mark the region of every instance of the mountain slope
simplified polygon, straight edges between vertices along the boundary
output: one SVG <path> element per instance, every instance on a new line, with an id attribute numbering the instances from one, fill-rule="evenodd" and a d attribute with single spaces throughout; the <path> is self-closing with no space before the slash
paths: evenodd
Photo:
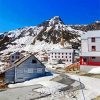
<path id="1" fill-rule="evenodd" d="M 65 38 L 65 42 L 66 46 L 72 46 L 73 48 L 77 48 L 80 44 L 80 34 L 84 33 L 83 32 L 79 30 L 72 29 L 72 28 L 64 24 L 64 23 L 59 16 L 56 16 L 51 19 L 43 22 L 43 23 L 36 26 L 34 26 L 26 27 L 11 31 L 3 33 L 4 34 L 0 35 L 0 48 L 1 52 L 0 53 L 6 53 L 6 54 L 10 52 L 17 51 L 30 51 L 32 52 L 41 50 L 46 49 L 51 49 L 51 45 L 53 49 L 54 48 L 57 47 L 59 43 L 62 36 L 63 35 L 64 40 Z"/>
<path id="2" fill-rule="evenodd" d="M 71 28 L 84 31 L 95 30 L 100 30 L 100 21 L 96 21 L 96 22 L 86 25 L 70 25 L 70 27 L 73 27 Z"/>

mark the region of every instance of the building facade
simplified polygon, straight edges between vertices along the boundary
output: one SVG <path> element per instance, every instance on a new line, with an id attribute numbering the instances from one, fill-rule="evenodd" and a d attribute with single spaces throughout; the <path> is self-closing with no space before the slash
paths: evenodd
<path id="1" fill-rule="evenodd" d="M 81 47 L 80 62 L 80 70 L 83 71 L 89 71 L 93 68 L 96 67 L 100 67 L 100 31 L 98 30 L 94 30 L 96 31 L 88 31 L 87 33 L 83 34 L 82 33 L 81 40 Z"/>
<path id="2" fill-rule="evenodd" d="M 10 55 L 9 60 L 10 65 L 11 64 L 15 62 L 16 60 L 21 58 L 23 55 L 19 52 L 14 52 L 14 53 Z"/>
<path id="3" fill-rule="evenodd" d="M 4 71 L 5 75 L 5 78 L 4 79 L 5 83 L 13 83 L 26 81 L 34 78 L 41 77 L 46 75 L 45 68 L 45 66 L 33 55 L 30 55 L 26 56 L 19 61 L 14 64 L 11 68 L 6 69 L 5 73 Z"/>
<path id="4" fill-rule="evenodd" d="M 53 62 L 59 62 L 57 63 L 61 62 L 59 61 L 72 64 L 74 61 L 74 51 L 75 50 L 71 49 L 59 48 L 61 49 L 56 49 L 49 52 L 48 57 L 48 62 L 52 63 Z"/>

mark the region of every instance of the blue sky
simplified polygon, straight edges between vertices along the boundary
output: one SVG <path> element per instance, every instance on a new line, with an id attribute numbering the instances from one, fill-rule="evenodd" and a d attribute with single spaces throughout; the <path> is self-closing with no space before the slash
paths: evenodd
<path id="1" fill-rule="evenodd" d="M 55 16 L 60 16 L 66 25 L 67 24 L 86 24 L 91 23 L 97 20 L 100 20 L 100 0 L 0 0 L 0 32 L 3 32 L 26 26 L 33 26 L 38 24 Z"/>

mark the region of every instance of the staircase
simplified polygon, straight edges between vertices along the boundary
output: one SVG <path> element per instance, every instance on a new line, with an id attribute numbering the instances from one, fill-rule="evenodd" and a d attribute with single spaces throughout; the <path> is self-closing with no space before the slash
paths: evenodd
<path id="1" fill-rule="evenodd" d="M 73 72 L 71 71 L 75 72 L 80 70 L 80 64 L 81 63 L 78 62 L 74 63 L 70 65 L 65 67 L 65 71 L 68 72 Z"/>

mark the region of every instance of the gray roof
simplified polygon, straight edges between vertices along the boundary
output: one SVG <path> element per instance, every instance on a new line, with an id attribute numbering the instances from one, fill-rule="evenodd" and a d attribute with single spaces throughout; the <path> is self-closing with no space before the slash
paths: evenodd
<path id="1" fill-rule="evenodd" d="M 25 56 L 15 61 L 13 65 L 11 67 L 7 68 L 6 68 L 5 72 L 6 71 L 19 65 L 29 58 L 30 57 L 33 55 L 28 55 L 26 56 Z"/>
<path id="2" fill-rule="evenodd" d="M 54 49 L 49 52 L 50 53 L 57 53 L 61 52 L 62 53 L 73 52 L 75 50 L 73 49 L 69 49 L 61 48 L 59 49 Z"/>
<path id="3" fill-rule="evenodd" d="M 13 65 L 5 70 L 6 71 L 10 69 L 18 66 L 19 65 L 32 56 L 33 56 L 43 65 L 33 54 L 29 54 L 29 55 L 23 57 L 15 61 Z"/>
<path id="4" fill-rule="evenodd" d="M 81 39 L 85 39 L 93 37 L 100 37 L 100 30 L 95 30 L 93 31 L 89 31 L 84 34 L 81 35 Z"/>

